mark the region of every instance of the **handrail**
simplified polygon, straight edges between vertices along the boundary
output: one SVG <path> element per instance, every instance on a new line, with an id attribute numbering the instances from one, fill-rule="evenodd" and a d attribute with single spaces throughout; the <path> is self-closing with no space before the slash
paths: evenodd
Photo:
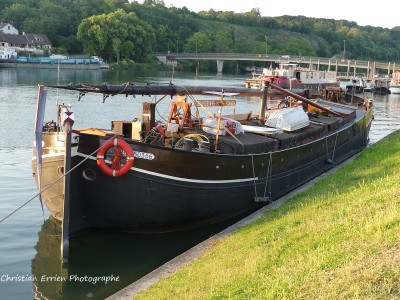
<path id="1" fill-rule="evenodd" d="M 395 62 L 387 62 L 371 61 L 333 58 L 319 57 L 305 56 L 270 54 L 234 53 L 190 53 L 192 52 L 184 53 L 161 52 L 156 54 L 156 56 L 163 56 L 170 60 L 183 59 L 195 59 L 204 60 L 211 59 L 240 60 L 261 61 L 282 62 L 305 63 L 328 65 L 332 66 L 349 67 L 353 68 L 354 67 L 362 69 L 374 67 L 375 69 L 379 69 L 391 71 L 400 71 L 400 61 L 397 65 Z"/>

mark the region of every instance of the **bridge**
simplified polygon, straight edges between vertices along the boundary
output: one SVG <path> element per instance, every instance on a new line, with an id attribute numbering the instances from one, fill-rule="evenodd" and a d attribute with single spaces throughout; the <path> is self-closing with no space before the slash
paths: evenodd
<path id="1" fill-rule="evenodd" d="M 224 61 L 255 61 L 281 63 L 295 63 L 301 65 L 307 65 L 310 69 L 319 70 L 321 66 L 326 66 L 326 69 L 336 71 L 338 78 L 348 78 L 352 76 L 362 76 L 368 80 L 372 80 L 377 77 L 382 77 L 391 78 L 393 72 L 400 71 L 400 66 L 396 66 L 396 63 L 343 59 L 318 57 L 300 56 L 255 54 L 235 53 L 157 53 L 156 55 L 159 60 L 165 64 L 176 65 L 178 60 L 216 60 L 218 73 L 222 73 Z M 340 67 L 341 72 L 338 71 Z"/>

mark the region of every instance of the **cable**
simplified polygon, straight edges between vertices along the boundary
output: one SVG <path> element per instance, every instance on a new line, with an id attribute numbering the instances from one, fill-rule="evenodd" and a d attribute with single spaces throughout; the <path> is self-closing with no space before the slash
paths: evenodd
<path id="1" fill-rule="evenodd" d="M 57 179 L 52 183 L 44 189 L 27 201 L 16 209 L 0 220 L 0 224 L 14 214 L 32 201 L 42 193 L 49 189 L 51 187 L 59 181 L 65 177 L 65 176 L 73 171 L 89 158 L 89 157 L 93 155 L 102 148 L 105 143 L 104 143 L 97 149 L 87 157 L 75 166 L 62 176 Z M 110 140 L 114 138 L 113 136 Z"/>

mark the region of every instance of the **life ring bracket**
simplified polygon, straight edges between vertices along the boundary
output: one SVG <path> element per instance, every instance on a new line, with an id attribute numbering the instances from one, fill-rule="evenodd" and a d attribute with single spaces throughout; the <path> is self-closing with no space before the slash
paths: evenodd
<path id="1" fill-rule="evenodd" d="M 109 176 L 115 177 L 119 177 L 125 175 L 130 170 L 133 165 L 134 161 L 134 152 L 130 145 L 124 140 L 122 138 L 114 137 L 114 138 L 106 142 L 100 149 L 97 153 L 96 160 L 97 164 L 102 172 Z M 115 147 L 112 159 L 111 164 L 108 164 L 105 159 L 105 155 L 109 149 L 113 148 Z M 125 158 L 125 162 L 122 165 L 121 160 Z"/>

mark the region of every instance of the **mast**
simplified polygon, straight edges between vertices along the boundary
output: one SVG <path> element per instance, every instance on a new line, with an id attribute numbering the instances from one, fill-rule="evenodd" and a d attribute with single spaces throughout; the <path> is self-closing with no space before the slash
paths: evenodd
<path id="1" fill-rule="evenodd" d="M 130 83 L 121 85 L 113 85 L 105 84 L 97 85 L 85 84 L 63 85 L 58 85 L 50 86 L 48 87 L 70 90 L 75 90 L 81 93 L 99 93 L 107 95 L 120 95 L 118 94 L 127 95 L 180 95 L 185 94 L 200 95 L 212 92 L 221 92 L 223 89 L 225 93 L 236 93 L 242 96 L 254 96 L 259 97 L 263 94 L 261 89 L 240 88 L 230 87 L 184 86 L 179 86 L 171 84 L 167 85 L 137 85 Z M 287 92 L 277 91 L 270 91 L 269 95 L 283 95 Z M 304 95 L 304 90 L 298 90 L 292 91 L 298 94 Z"/>

